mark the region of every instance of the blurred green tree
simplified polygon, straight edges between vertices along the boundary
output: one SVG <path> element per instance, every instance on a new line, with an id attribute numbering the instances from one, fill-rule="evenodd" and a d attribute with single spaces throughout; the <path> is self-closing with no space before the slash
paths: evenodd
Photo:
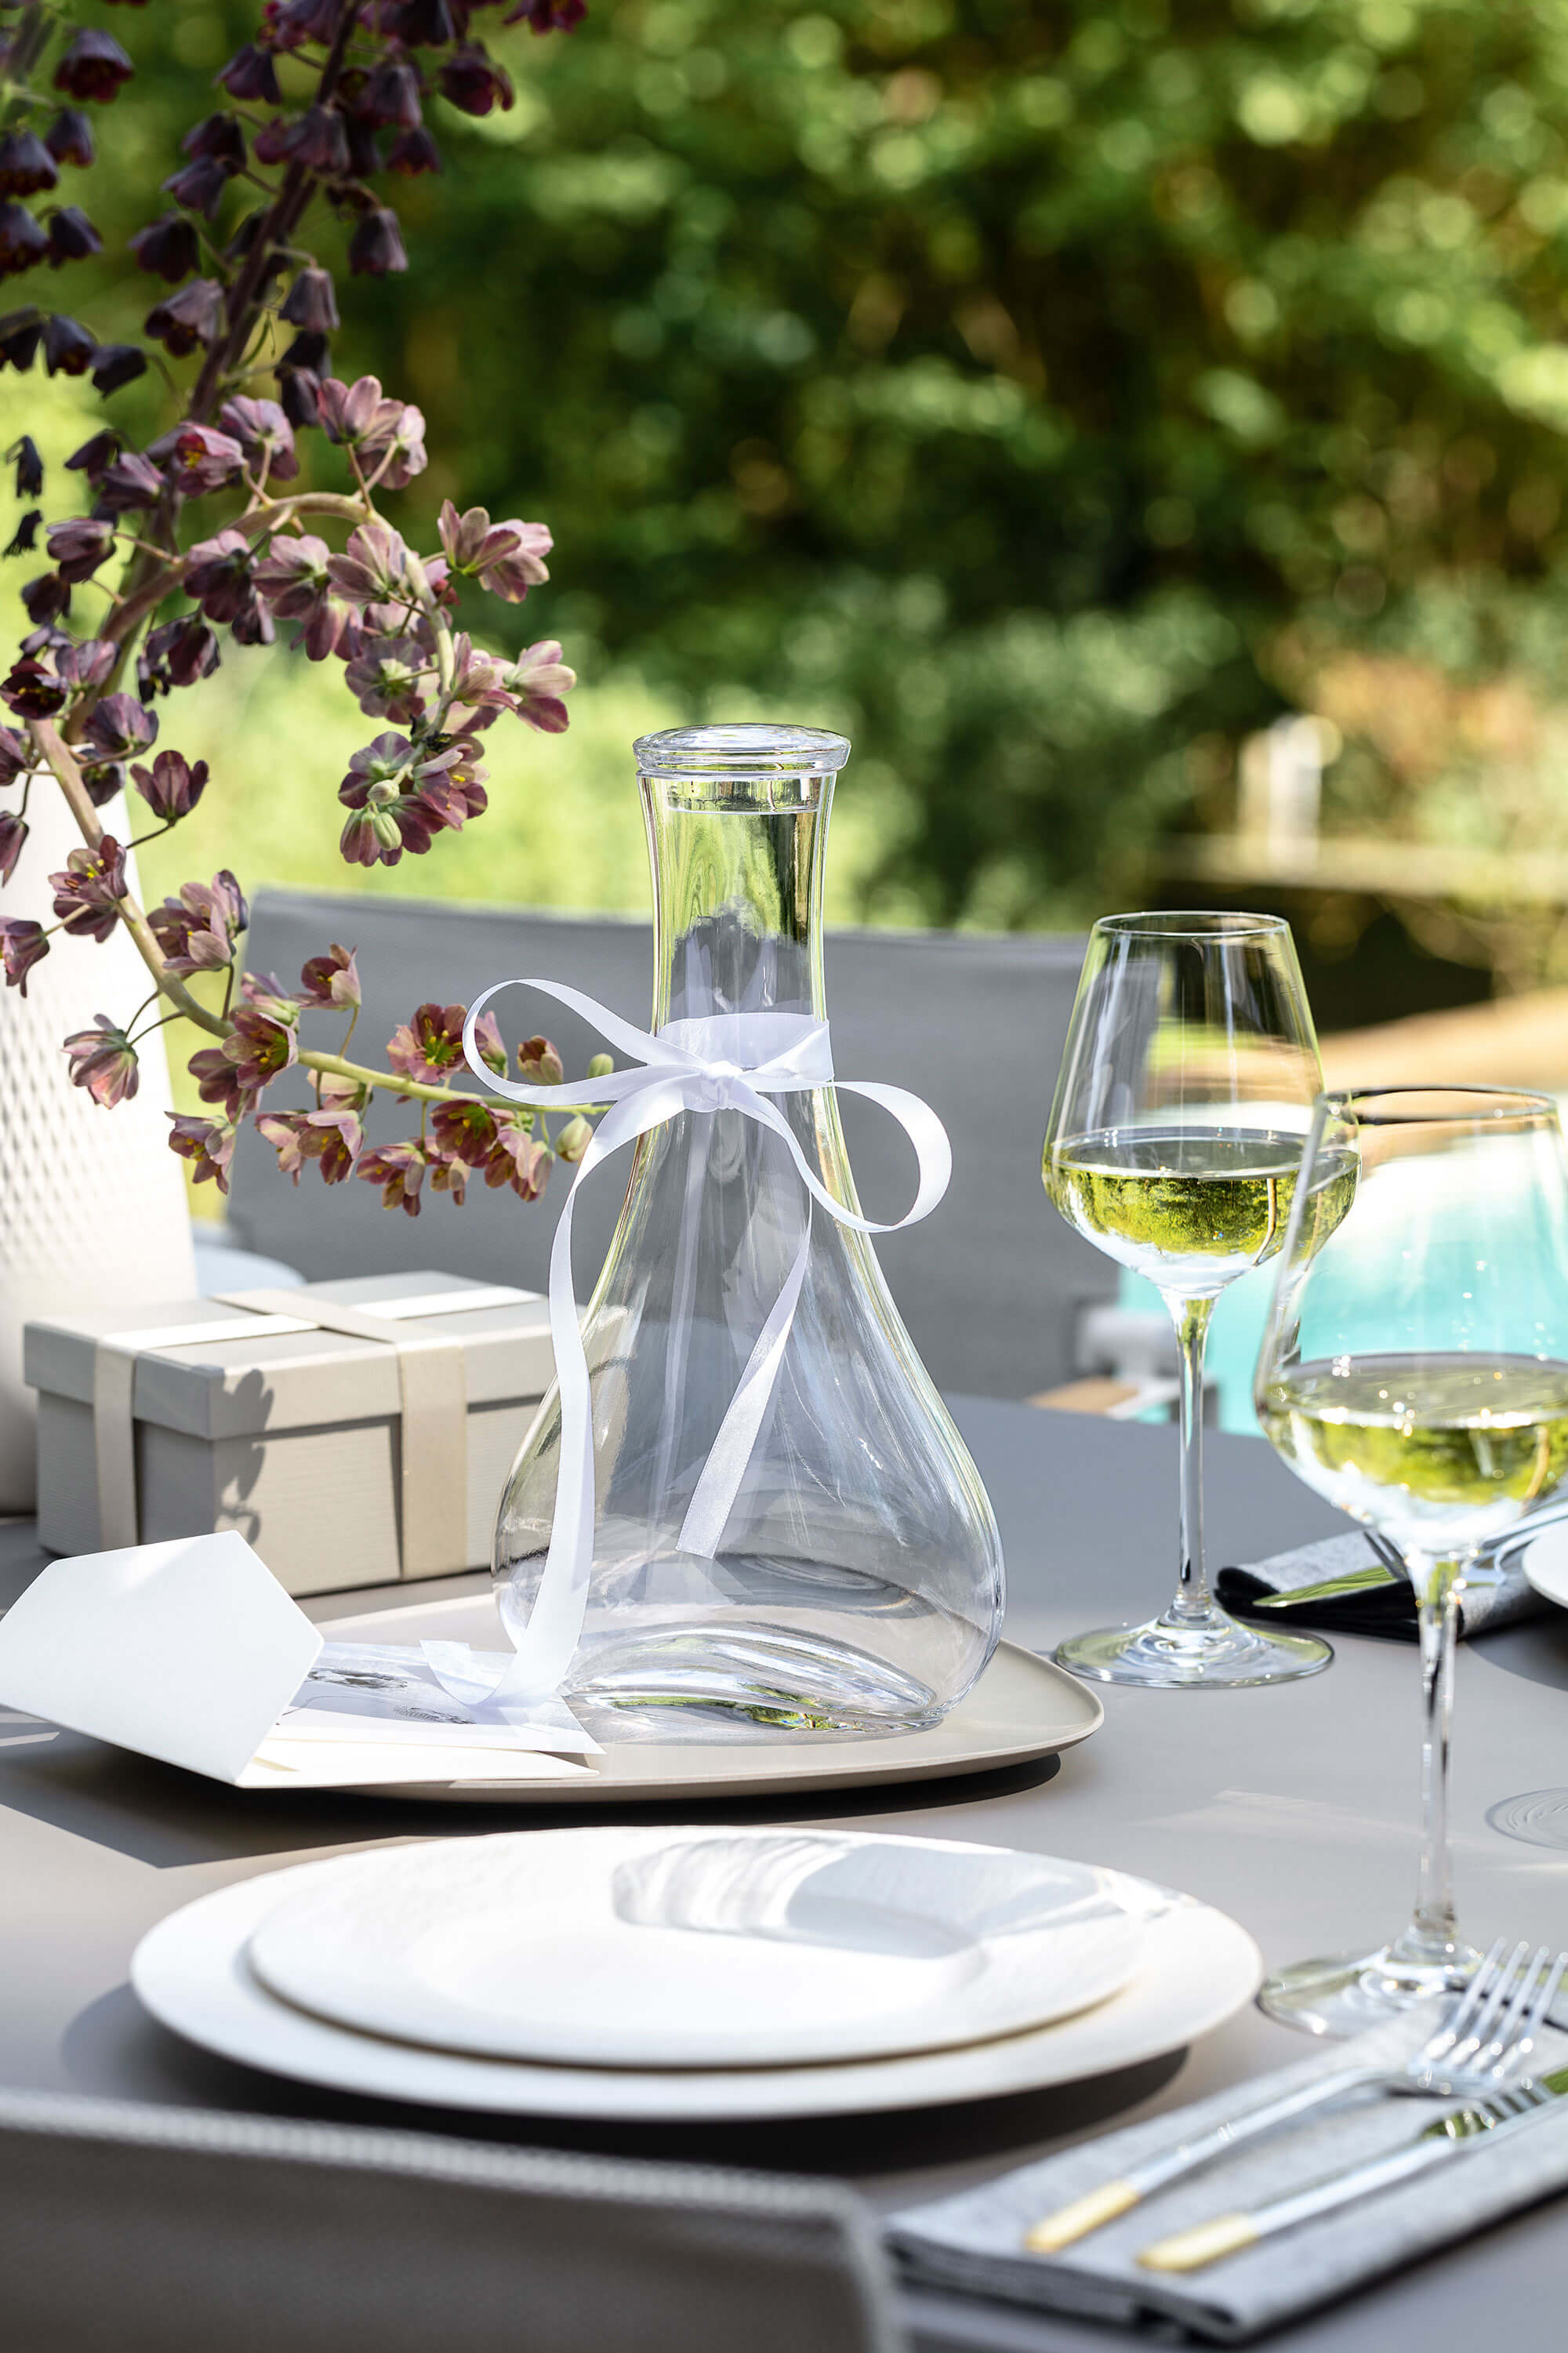
<path id="1" fill-rule="evenodd" d="M 1128 892 L 1163 836 L 1202 819 L 1240 734 L 1296 700 L 1345 648 L 1474 680 L 1504 668 L 1553 680 L 1567 546 L 1562 495 L 1568 410 L 1568 6 L 1563 0 L 599 0 L 570 41 L 508 47 L 518 103 L 478 124 L 432 107 L 448 170 L 402 193 L 411 271 L 353 295 L 352 358 L 426 408 L 435 462 L 408 498 L 415 512 L 443 496 L 550 519 L 558 545 L 549 623 L 588 674 L 624 663 L 727 715 L 754 705 L 846 723 L 889 796 L 883 885 L 940 921 L 1039 922 Z M 121 115 L 120 237 L 140 222 L 192 90 L 244 36 L 254 11 L 234 0 L 169 0 L 134 29 L 152 69 Z M 1348 786 L 1374 801 L 1398 786 L 1374 749 Z"/>

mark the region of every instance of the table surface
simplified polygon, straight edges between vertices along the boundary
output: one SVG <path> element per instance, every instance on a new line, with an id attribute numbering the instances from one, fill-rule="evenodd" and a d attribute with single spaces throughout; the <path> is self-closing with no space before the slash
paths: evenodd
<path id="1" fill-rule="evenodd" d="M 132 1949 L 152 1924 L 204 1892 L 251 1873 L 363 1846 L 584 1820 L 562 1808 L 513 1815 L 350 1797 L 246 1795 L 0 1712 L 0 2084 L 292 2116 L 365 2119 L 521 2143 L 710 2160 L 847 2177 L 881 2211 L 985 2178 L 1073 2138 L 1165 2109 L 1301 2056 L 1304 2042 L 1251 2008 L 1191 2052 L 1082 2086 L 902 2116 L 747 2128 L 584 2127 L 405 2110 L 301 2087 L 201 2054 L 144 2017 L 126 1982 Z M 1320 1951 L 1369 1948 L 1403 1921 L 1412 1893 L 1416 1853 L 1417 1671 L 1413 1646 L 1342 1637 L 1327 1673 L 1273 1690 L 1210 1694 L 1105 1690 L 1105 1726 L 1058 1763 L 936 1785 L 813 1797 L 804 1814 L 784 1799 L 630 1810 L 640 1820 L 845 1822 L 988 1841 L 1110 1864 L 1184 1888 L 1242 1920 L 1273 1965 Z M 1176 1460 L 1173 1430 L 962 1398 L 953 1409 L 996 1505 L 1007 1550 L 1010 1639 L 1042 1649 L 1081 1627 L 1153 1612 L 1173 1578 Z M 1512 1841 L 1488 1826 L 1487 1810 L 1504 1798 L 1568 1781 L 1568 1615 L 1556 1613 L 1468 1647 L 1459 1661 L 1453 1832 L 1461 1914 L 1481 1944 L 1501 1932 L 1568 1946 L 1568 1855 Z M 1280 2353 L 1383 2353 L 1391 2344 L 1468 2353 L 1484 2321 L 1521 2347 L 1557 2341 L 1563 2201 L 1553 2201 L 1268 2341 Z M 1209 1438 L 1210 1559 L 1249 1560 L 1345 1525 L 1253 1438 Z M 1102 2329 L 1005 2307 L 921 2295 L 903 2308 L 921 2353 L 1065 2353 L 1114 2343 Z M 26 1525 L 0 1527 L 0 1605 L 42 1562 Z M 316 1618 L 342 1616 L 395 1593 L 312 1600 Z M 403 1588 L 406 1599 L 465 1588 Z"/>

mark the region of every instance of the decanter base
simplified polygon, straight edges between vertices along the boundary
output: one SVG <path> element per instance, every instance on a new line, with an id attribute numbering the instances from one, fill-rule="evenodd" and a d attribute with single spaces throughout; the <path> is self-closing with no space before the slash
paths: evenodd
<path id="1" fill-rule="evenodd" d="M 636 1640 L 595 1650 L 566 1697 L 573 1707 L 614 1739 L 676 1743 L 803 1736 L 885 1736 L 927 1730 L 941 1721 L 948 1707 L 928 1686 L 870 1652 L 794 1628 L 763 1623 L 742 1628 L 721 1625 L 667 1626 Z"/>

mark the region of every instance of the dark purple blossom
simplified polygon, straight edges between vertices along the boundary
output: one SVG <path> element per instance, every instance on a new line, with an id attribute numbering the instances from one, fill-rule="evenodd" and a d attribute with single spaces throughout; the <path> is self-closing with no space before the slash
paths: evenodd
<path id="1" fill-rule="evenodd" d="M 13 446 L 9 454 L 15 462 L 15 494 L 19 501 L 41 495 L 45 479 L 45 470 L 41 454 L 31 436 L 24 433 Z"/>
<path id="2" fill-rule="evenodd" d="M 238 531 L 229 528 L 194 546 L 187 554 L 184 575 L 185 589 L 199 604 L 205 617 L 216 623 L 231 623 L 251 598 L 250 570 L 251 546 Z"/>
<path id="3" fill-rule="evenodd" d="M 39 575 L 25 584 L 21 591 L 22 602 L 30 620 L 38 628 L 51 624 L 70 610 L 70 587 L 58 573 Z"/>
<path id="4" fill-rule="evenodd" d="M 148 919 L 173 972 L 184 976 L 198 971 L 222 969 L 232 963 L 235 943 L 247 926 L 249 910 L 236 876 L 223 869 L 208 885 L 192 881 L 182 885 L 177 898 L 166 898 L 161 906 L 151 911 Z"/>
<path id="5" fill-rule="evenodd" d="M 443 47 L 458 38 L 462 28 L 458 15 L 449 0 L 405 0 L 394 13 L 393 27 L 398 38 L 409 46 Z"/>
<path id="6" fill-rule="evenodd" d="M 225 486 L 244 470 L 245 453 L 238 439 L 227 432 L 196 423 L 187 423 L 161 437 L 149 448 L 148 457 L 163 468 L 167 478 L 186 496 L 199 496 Z"/>
<path id="7" fill-rule="evenodd" d="M 219 665 L 220 652 L 216 633 L 198 615 L 188 614 L 150 631 L 138 666 L 142 694 L 189 686 L 212 674 Z"/>
<path id="8" fill-rule="evenodd" d="M 49 875 L 54 891 L 53 911 L 68 933 L 102 942 L 111 934 L 118 920 L 118 903 L 125 890 L 124 850 L 112 836 L 103 835 L 96 848 L 79 847 L 68 851 L 66 869 Z"/>
<path id="9" fill-rule="evenodd" d="M 289 325 L 324 334 L 332 332 L 341 325 L 333 282 L 330 272 L 312 265 L 301 269 L 295 278 L 279 310 L 279 317 Z"/>
<path id="10" fill-rule="evenodd" d="M 89 217 L 78 206 L 58 207 L 51 215 L 48 223 L 49 267 L 58 268 L 75 260 L 89 258 L 103 250 L 103 239 Z"/>
<path id="11" fill-rule="evenodd" d="M 414 66 L 404 60 L 387 58 L 369 73 L 352 103 L 357 119 L 374 127 L 405 130 L 418 127 L 422 120 L 419 77 Z"/>
<path id="12" fill-rule="evenodd" d="M 358 1177 L 381 1186 L 383 1208 L 400 1208 L 410 1216 L 419 1215 L 419 1191 L 428 1162 L 426 1147 L 410 1141 L 376 1147 L 362 1153 L 353 1170 Z"/>
<path id="13" fill-rule="evenodd" d="M 174 357 L 184 356 L 216 339 L 222 322 L 223 293 L 216 280 L 196 279 L 153 308 L 144 322 L 146 333 L 161 342 Z"/>
<path id="14" fill-rule="evenodd" d="M 345 667 L 345 683 L 367 715 L 386 717 L 398 726 L 409 725 L 426 707 L 420 683 L 429 675 L 429 665 L 419 648 L 405 636 L 367 639 Z"/>
<path id="15" fill-rule="evenodd" d="M 224 193 L 236 167 L 231 163 L 217 156 L 197 155 L 182 166 L 162 183 L 163 191 L 171 195 L 176 204 L 210 220 L 216 217 Z"/>
<path id="16" fill-rule="evenodd" d="M 228 1172 L 236 1139 L 235 1126 L 209 1122 L 189 1114 L 165 1113 L 171 1122 L 170 1148 L 195 1164 L 192 1183 L 216 1181 L 221 1194 L 228 1192 Z"/>
<path id="17" fill-rule="evenodd" d="M 62 707 L 67 698 L 67 691 L 57 677 L 32 655 L 17 660 L 0 689 L 0 698 L 17 715 L 25 718 L 49 717 Z"/>
<path id="18" fill-rule="evenodd" d="M 49 941 L 41 922 L 27 918 L 0 917 L 0 962 L 3 965 L 5 986 L 17 987 L 22 997 L 26 997 L 26 976 L 33 966 L 51 951 Z"/>
<path id="19" fill-rule="evenodd" d="M 386 207 L 374 207 L 362 216 L 350 240 L 348 258 L 350 274 L 379 276 L 402 272 L 407 269 L 407 259 L 396 215 Z"/>
<path id="20" fill-rule="evenodd" d="M 51 190 L 58 181 L 58 162 L 44 141 L 26 125 L 0 134 L 0 195 L 26 196 Z"/>
<path id="21" fill-rule="evenodd" d="M 28 827 L 18 812 L 0 809 L 0 881 L 9 881 L 28 834 Z"/>
<path id="22" fill-rule="evenodd" d="M 327 954 L 309 958 L 301 968 L 301 1003 L 319 1008 L 344 1007 L 356 1010 L 363 1001 L 354 952 L 333 944 Z"/>
<path id="23" fill-rule="evenodd" d="M 399 1026 L 387 1044 L 387 1060 L 393 1069 L 416 1081 L 433 1085 L 443 1084 L 452 1072 L 464 1067 L 462 1035 L 467 1008 L 458 1004 L 445 1006 L 432 1001 L 420 1005 L 408 1023 Z"/>
<path id="24" fill-rule="evenodd" d="M 51 377 L 58 372 L 73 378 L 87 374 L 96 354 L 97 347 L 94 338 L 79 322 L 63 314 L 50 315 L 44 324 L 43 349 L 47 373 Z"/>
<path id="25" fill-rule="evenodd" d="M 272 54 L 256 44 L 247 44 L 227 61 L 216 79 L 235 100 L 273 106 L 281 104 L 282 95 Z"/>
<path id="26" fill-rule="evenodd" d="M 10 315 L 10 321 L 0 333 L 0 367 L 8 364 L 24 373 L 30 368 L 42 339 L 43 315 L 34 308 Z"/>
<path id="27" fill-rule="evenodd" d="M 499 104 L 504 111 L 513 107 L 515 92 L 510 76 L 491 59 L 479 43 L 465 43 L 440 68 L 439 85 L 443 95 L 461 111 L 471 116 L 485 117 Z"/>
<path id="28" fill-rule="evenodd" d="M 429 132 L 421 127 L 400 133 L 388 151 L 387 162 L 389 168 L 403 176 L 412 177 L 429 173 L 441 173 L 443 166 L 440 152 Z"/>
<path id="29" fill-rule="evenodd" d="M 237 642 L 246 645 L 269 645 L 274 642 L 276 632 L 271 615 L 256 596 L 252 594 L 245 599 L 230 624 L 231 632 Z"/>
<path id="30" fill-rule="evenodd" d="M 149 364 L 146 353 L 139 345 L 123 343 L 100 346 L 91 372 L 94 386 L 100 396 L 106 396 L 144 374 Z"/>
<path id="31" fill-rule="evenodd" d="M 137 452 L 125 452 L 107 467 L 96 485 L 100 507 L 113 513 L 140 511 L 154 505 L 162 494 L 164 480 L 149 456 Z"/>
<path id="32" fill-rule="evenodd" d="M 342 115 L 332 106 L 314 105 L 287 128 L 282 140 L 282 159 L 297 164 L 322 177 L 336 178 L 347 174 L 350 161 L 347 136 Z"/>
<path id="33" fill-rule="evenodd" d="M 292 429 L 279 404 L 261 397 L 237 396 L 226 403 L 219 414 L 219 426 L 239 444 L 246 462 L 258 478 L 286 481 L 299 475 L 299 462 Z"/>
<path id="34" fill-rule="evenodd" d="M 98 1014 L 93 1029 L 70 1034 L 64 1039 L 64 1050 L 70 1063 L 69 1076 L 72 1083 L 85 1089 L 98 1104 L 108 1109 L 136 1095 L 139 1082 L 138 1057 L 128 1035 L 104 1014 Z"/>
<path id="35" fill-rule="evenodd" d="M 255 1092 L 240 1086 L 234 1060 L 220 1048 L 201 1050 L 190 1057 L 186 1067 L 197 1082 L 200 1099 L 205 1103 L 224 1105 L 226 1118 L 236 1122 L 254 1108 Z"/>
<path id="36" fill-rule="evenodd" d="M 538 1200 L 543 1190 L 549 1176 L 550 1155 L 547 1147 L 535 1138 L 515 1115 L 498 1115 L 496 1142 L 483 1171 L 487 1187 L 499 1188 L 509 1186 L 525 1201 Z"/>
<path id="37" fill-rule="evenodd" d="M 279 1172 L 290 1175 L 296 1183 L 306 1161 L 315 1160 L 326 1185 L 340 1183 L 352 1174 L 363 1143 L 363 1124 L 353 1109 L 322 1107 L 310 1113 L 260 1114 L 256 1126 L 278 1150 Z"/>
<path id="38" fill-rule="evenodd" d="M 84 732 L 88 741 L 101 758 L 121 759 L 146 750 L 156 738 L 159 724 L 157 716 L 132 694 L 118 692 L 101 698 L 89 712 Z"/>
<path id="39" fill-rule="evenodd" d="M 112 430 L 103 430 L 82 445 L 65 460 L 66 470 L 83 471 L 95 488 L 121 447 L 121 437 Z"/>
<path id="40" fill-rule="evenodd" d="M 492 525 L 488 511 L 477 506 L 460 514 L 448 498 L 443 504 L 438 522 L 441 542 L 451 574 L 476 578 L 488 589 L 511 603 L 521 602 L 531 588 L 550 577 L 543 559 L 552 548 L 552 536 L 547 526 L 513 518 Z"/>
<path id="41" fill-rule="evenodd" d="M 409 552 L 400 535 L 386 524 L 378 521 L 360 525 L 351 536 L 342 554 L 329 556 L 329 578 L 339 593 L 353 604 L 364 606 L 414 594 Z"/>
<path id="42" fill-rule="evenodd" d="M 80 765 L 83 784 L 95 808 L 103 807 L 123 789 L 125 776 L 123 764 L 117 762 L 84 762 Z"/>
<path id="43" fill-rule="evenodd" d="M 18 519 L 11 539 L 1 552 L 6 557 L 32 554 L 36 548 L 38 532 L 44 521 L 42 511 L 36 508 L 24 512 Z"/>
<path id="44" fill-rule="evenodd" d="M 185 134 L 181 142 L 182 152 L 192 158 L 208 157 L 229 163 L 237 168 L 243 166 L 247 159 L 243 126 L 236 115 L 219 111 L 206 117 Z"/>
<path id="45" fill-rule="evenodd" d="M 28 744 L 20 733 L 0 724 L 0 787 L 10 786 L 30 773 L 35 763 Z"/>
<path id="46" fill-rule="evenodd" d="M 106 102 L 113 99 L 123 82 L 134 72 L 130 58 L 117 41 L 104 31 L 79 28 L 57 66 L 53 79 L 54 87 L 68 97 L 81 100 Z"/>
<path id="47" fill-rule="evenodd" d="M 134 233 L 127 242 L 141 267 L 174 284 L 196 269 L 200 259 L 200 240 L 194 223 L 179 212 L 170 212 Z"/>
<path id="48" fill-rule="evenodd" d="M 230 1034 L 224 1041 L 223 1050 L 234 1064 L 237 1081 L 244 1090 L 258 1092 L 295 1061 L 299 1046 L 294 1024 L 247 1004 L 242 1006 L 233 1016 Z"/>
<path id="49" fill-rule="evenodd" d="M 47 231 L 22 203 L 9 200 L 0 204 L 0 276 L 21 274 L 47 256 L 48 243 Z"/>
<path id="50" fill-rule="evenodd" d="M 435 1140 L 445 1155 L 475 1169 L 484 1168 L 491 1156 L 497 1139 L 497 1122 L 491 1107 L 478 1098 L 464 1098 L 434 1106 L 431 1122 Z"/>
<path id="51" fill-rule="evenodd" d="M 79 109 L 68 106 L 58 112 L 45 135 L 44 143 L 58 163 L 81 168 L 90 167 L 95 158 L 95 143 L 89 119 Z"/>
<path id="52" fill-rule="evenodd" d="M 504 26 L 525 21 L 537 37 L 553 30 L 571 31 L 586 15 L 586 0 L 516 0 L 502 21 Z"/>
<path id="53" fill-rule="evenodd" d="M 187 816 L 199 801 L 209 776 L 206 762 L 188 763 L 183 754 L 172 749 L 159 753 L 150 767 L 134 765 L 130 771 L 139 792 L 156 816 L 169 824 Z"/>
<path id="54" fill-rule="evenodd" d="M 79 690 L 101 685 L 112 671 L 119 650 L 110 640 L 89 638 L 58 649 L 56 655 L 56 672 L 67 685 Z"/>

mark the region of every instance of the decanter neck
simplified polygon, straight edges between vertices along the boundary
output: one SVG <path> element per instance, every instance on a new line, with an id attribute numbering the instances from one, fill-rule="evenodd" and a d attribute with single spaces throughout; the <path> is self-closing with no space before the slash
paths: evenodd
<path id="1" fill-rule="evenodd" d="M 824 850 L 834 779 L 831 774 L 678 776 L 645 772 L 640 778 L 653 874 L 656 971 L 652 1025 L 713 1015 L 782 1010 L 825 1018 L 820 920 Z"/>

